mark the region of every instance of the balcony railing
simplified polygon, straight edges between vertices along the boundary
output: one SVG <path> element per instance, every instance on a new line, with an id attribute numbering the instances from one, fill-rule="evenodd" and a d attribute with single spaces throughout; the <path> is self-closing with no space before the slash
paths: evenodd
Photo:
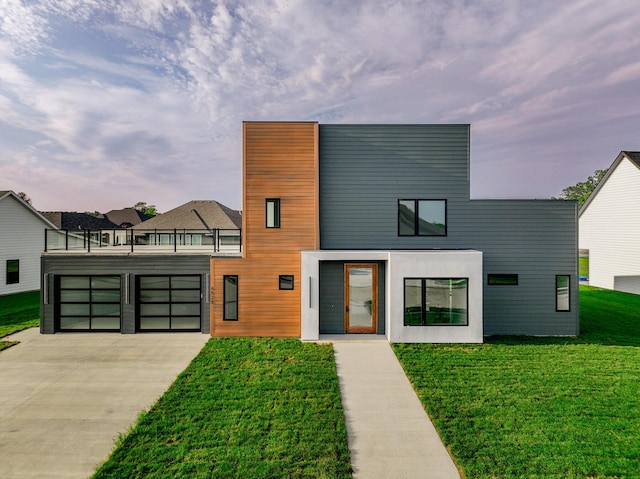
<path id="1" fill-rule="evenodd" d="M 161 229 L 120 229 L 98 230 L 66 230 L 46 229 L 45 234 L 45 252 L 64 251 L 95 253 L 127 252 L 146 252 L 153 253 L 204 252 L 212 254 L 236 254 L 241 252 L 242 237 L 240 229 Z"/>

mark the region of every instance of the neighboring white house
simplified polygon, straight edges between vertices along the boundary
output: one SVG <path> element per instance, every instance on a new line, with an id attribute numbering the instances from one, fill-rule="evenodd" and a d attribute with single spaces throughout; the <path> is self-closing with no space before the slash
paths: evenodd
<path id="1" fill-rule="evenodd" d="M 581 208 L 579 214 L 579 249 L 589 251 L 589 283 L 593 286 L 640 294 L 640 152 L 621 151 L 602 180 Z"/>
<path id="2" fill-rule="evenodd" d="M 0 191 L 0 269 L 0 296 L 15 293 L 40 289 L 40 257 L 44 247 L 44 229 L 55 229 L 54 225 L 12 191 Z"/>

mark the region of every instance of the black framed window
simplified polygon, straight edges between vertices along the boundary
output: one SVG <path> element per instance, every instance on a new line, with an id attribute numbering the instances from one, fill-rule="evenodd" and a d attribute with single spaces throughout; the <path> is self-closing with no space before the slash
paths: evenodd
<path id="1" fill-rule="evenodd" d="M 238 275 L 225 275 L 223 278 L 223 304 L 224 302 L 223 320 L 229 320 L 234 321 L 238 320 Z"/>
<path id="2" fill-rule="evenodd" d="M 266 228 L 280 228 L 280 198 L 266 198 Z"/>
<path id="3" fill-rule="evenodd" d="M 556 275 L 556 311 L 561 312 L 566 312 L 570 311 L 570 275 Z"/>
<path id="4" fill-rule="evenodd" d="M 171 330 L 192 331 L 199 331 L 201 327 L 201 275 L 138 275 L 136 279 L 137 301 L 136 305 L 137 313 L 137 326 L 139 331 L 167 331 Z"/>
<path id="5" fill-rule="evenodd" d="M 404 326 L 428 326 L 432 325 L 439 326 L 445 325 L 464 326 L 468 325 L 468 278 L 404 278 Z"/>
<path id="6" fill-rule="evenodd" d="M 293 290 L 294 288 L 294 276 L 292 275 L 280 275 L 279 278 L 279 289 L 282 290 Z"/>
<path id="7" fill-rule="evenodd" d="M 121 277 L 117 275 L 98 275 L 76 276 L 57 275 L 54 280 L 56 295 L 56 317 L 57 329 L 61 331 L 80 331 L 84 330 L 105 331 L 119 331 L 121 322 Z"/>
<path id="8" fill-rule="evenodd" d="M 18 258 L 13 260 L 6 260 L 6 285 L 13 284 L 19 284 L 19 262 Z"/>
<path id="9" fill-rule="evenodd" d="M 518 274 L 487 274 L 487 285 L 504 286 L 514 286 L 518 285 L 519 279 Z"/>
<path id="10" fill-rule="evenodd" d="M 400 199 L 398 202 L 398 236 L 446 236 L 447 232 L 446 222 L 447 212 L 447 201 L 442 199 Z"/>

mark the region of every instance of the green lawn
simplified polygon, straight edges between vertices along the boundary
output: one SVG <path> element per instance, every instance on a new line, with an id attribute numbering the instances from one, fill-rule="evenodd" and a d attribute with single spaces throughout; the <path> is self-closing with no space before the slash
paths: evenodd
<path id="1" fill-rule="evenodd" d="M 235 338 L 211 339 L 200 353 L 150 411 L 142 415 L 130 434 L 123 438 L 110 458 L 95 474 L 96 478 L 351 478 L 351 472 L 347 437 L 332 347 L 328 345 L 302 343 L 298 340 Z"/>
<path id="2" fill-rule="evenodd" d="M 578 338 L 495 338 L 482 345 L 393 345 L 395 350 L 423 403 L 456 461 L 467 478 L 640 478 L 640 296 L 581 286 L 580 298 L 582 335 Z"/>
<path id="3" fill-rule="evenodd" d="M 579 260 L 579 276 L 584 277 L 588 277 L 589 275 L 589 258 L 587 257 L 580 257 Z"/>
<path id="4" fill-rule="evenodd" d="M 28 292 L 15 294 L 4 296 L 0 296 L 0 338 L 28 328 L 37 326 L 39 325 L 40 305 L 40 291 L 32 291 Z M 4 349 L 16 343 L 11 341 L 0 341 L 0 350 Z"/>

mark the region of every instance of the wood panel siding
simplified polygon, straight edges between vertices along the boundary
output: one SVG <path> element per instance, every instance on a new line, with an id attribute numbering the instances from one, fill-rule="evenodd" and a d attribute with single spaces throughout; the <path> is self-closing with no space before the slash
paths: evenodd
<path id="1" fill-rule="evenodd" d="M 216 258 L 211 260 L 211 330 L 213 336 L 267 336 L 300 337 L 300 251 L 319 249 L 318 181 L 318 124 L 314 122 L 264 123 L 246 121 L 243 125 L 243 258 Z M 223 302 L 223 275 L 238 275 L 238 321 L 226 321 L 222 320 Z M 280 228 L 266 228 L 266 198 L 280 198 Z M 279 290 L 279 275 L 294 275 L 294 290 Z"/>

